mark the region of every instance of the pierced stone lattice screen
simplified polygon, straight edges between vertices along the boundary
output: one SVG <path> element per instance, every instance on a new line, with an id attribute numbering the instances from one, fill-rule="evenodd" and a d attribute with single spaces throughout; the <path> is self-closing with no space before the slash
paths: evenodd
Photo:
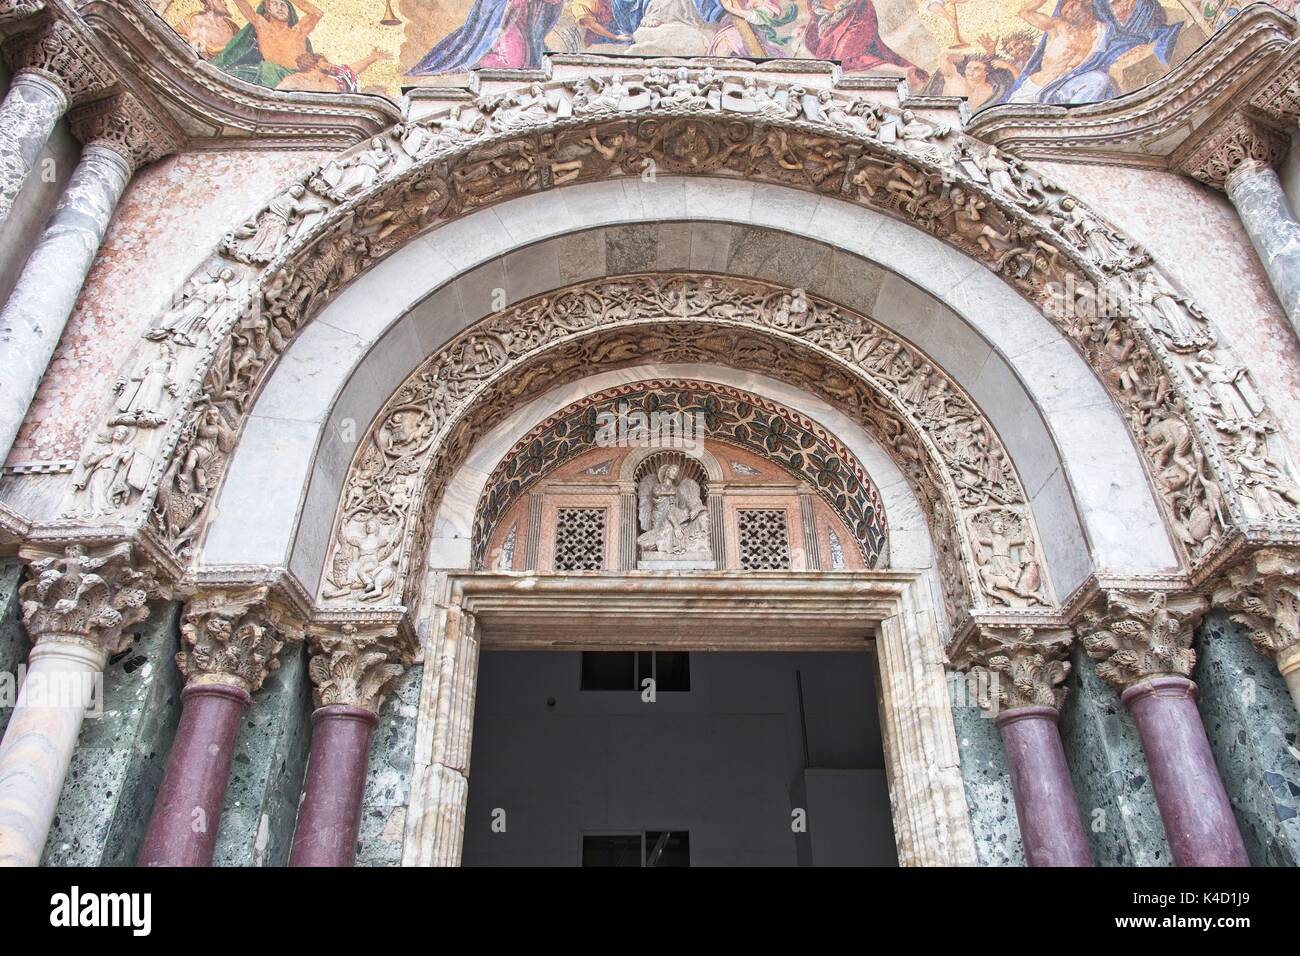
<path id="1" fill-rule="evenodd" d="M 558 571 L 586 571 L 603 570 L 605 566 L 606 524 L 606 510 L 601 508 L 560 508 L 557 513 L 557 521 L 554 566 Z"/>
<path id="2" fill-rule="evenodd" d="M 748 570 L 772 570 L 791 569 L 788 526 L 786 512 L 781 509 L 742 509 L 737 512 L 737 526 L 739 539 L 741 568 Z"/>

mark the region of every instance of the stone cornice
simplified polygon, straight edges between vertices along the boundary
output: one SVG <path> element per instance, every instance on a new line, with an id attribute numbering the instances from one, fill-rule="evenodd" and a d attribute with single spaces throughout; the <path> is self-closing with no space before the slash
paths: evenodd
<path id="1" fill-rule="evenodd" d="M 1170 155 L 1204 123 L 1230 103 L 1253 102 L 1274 85 L 1274 72 L 1281 63 L 1293 64 L 1297 55 L 1294 19 L 1258 2 L 1241 12 L 1190 57 L 1158 81 L 1122 97 L 1083 106 L 1001 105 L 978 112 L 965 132 L 1023 158 L 1168 169 Z"/>
<path id="2" fill-rule="evenodd" d="M 100 35 L 126 70 L 164 104 L 189 137 L 191 148 L 208 148 L 339 149 L 380 132 L 401 118 L 401 108 L 385 97 L 366 94 L 333 94 L 291 93 L 268 90 L 239 81 L 203 60 L 142 0 L 93 0 L 79 8 L 79 15 Z"/>

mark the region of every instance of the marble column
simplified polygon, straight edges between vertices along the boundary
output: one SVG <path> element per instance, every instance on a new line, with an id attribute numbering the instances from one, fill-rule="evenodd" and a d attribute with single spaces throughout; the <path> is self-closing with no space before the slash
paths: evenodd
<path id="1" fill-rule="evenodd" d="M 0 314 L 0 348 L 7 356 L 7 373 L 0 389 L 0 462 L 8 455 L 94 261 L 112 215 L 136 167 L 161 156 L 175 143 L 156 129 L 133 98 L 122 93 L 74 115 L 73 127 L 85 144 L 79 162 Z"/>
<path id="2" fill-rule="evenodd" d="M 25 546 L 19 553 L 29 566 L 29 576 L 20 589 L 25 627 L 34 646 L 29 657 L 29 668 L 0 747 L 0 865 L 36 866 L 44 845 L 87 707 L 96 699 L 96 683 L 109 656 L 131 643 L 130 627 L 147 617 L 146 601 L 159 592 L 151 573 L 134 565 L 130 544 L 94 548 L 72 545 L 61 551 Z"/>
<path id="3" fill-rule="evenodd" d="M 312 658 L 309 666 L 315 705 L 311 747 L 290 859 L 290 866 L 352 866 L 355 858 L 371 739 L 384 700 L 395 681 L 414 660 L 415 640 L 405 622 L 359 627 L 351 623 L 311 628 Z"/>
<path id="4" fill-rule="evenodd" d="M 1226 176 L 1224 188 L 1239 216 L 1293 328 L 1300 335 L 1300 226 L 1274 169 L 1266 163 L 1253 160 L 1242 163 Z"/>
<path id="5" fill-rule="evenodd" d="M 1296 708 L 1300 712 L 1300 548 L 1269 547 L 1258 550 L 1225 571 L 1219 586 L 1214 589 L 1212 600 L 1214 607 L 1228 611 L 1233 621 L 1245 627 L 1253 645 L 1263 655 L 1272 659 L 1283 677 Z"/>
<path id="6" fill-rule="evenodd" d="M 15 201 L 57 123 L 73 102 L 90 98 L 106 91 L 116 80 L 102 59 L 85 40 L 77 28 L 62 20 L 45 20 L 34 29 L 20 34 L 5 42 L 5 52 L 16 70 L 9 90 L 0 106 L 0 231 L 5 227 Z"/>
<path id="7" fill-rule="evenodd" d="M 1059 629 L 1037 632 L 1031 627 L 982 627 L 971 643 L 954 656 L 957 666 L 967 668 L 976 676 L 981 707 L 990 712 L 1003 742 L 1026 862 L 1031 866 L 1092 866 L 1093 860 L 1058 727 L 1059 713 L 1066 697 L 1062 686 L 1072 667 L 1067 659 L 1071 643 L 1071 633 Z"/>
<path id="8" fill-rule="evenodd" d="M 1196 702 L 1196 685 L 1190 678 L 1196 656 L 1191 647 L 1194 630 L 1209 606 L 1206 598 L 1193 593 L 1108 590 L 1099 595 L 1076 629 L 1100 676 L 1122 691 L 1121 697 L 1135 721 L 1174 862 L 1179 866 L 1249 866 L 1249 861 L 1241 834 L 1212 754 Z"/>
<path id="9" fill-rule="evenodd" d="M 301 640 L 301 629 L 291 624 L 292 618 L 269 605 L 267 587 L 206 594 L 192 600 L 187 608 L 182 634 L 184 648 L 176 660 L 187 682 L 182 694 L 182 713 L 138 860 L 140 866 L 208 866 L 212 861 L 237 738 L 245 710 L 271 670 L 278 666 L 278 654 L 285 640 Z"/>

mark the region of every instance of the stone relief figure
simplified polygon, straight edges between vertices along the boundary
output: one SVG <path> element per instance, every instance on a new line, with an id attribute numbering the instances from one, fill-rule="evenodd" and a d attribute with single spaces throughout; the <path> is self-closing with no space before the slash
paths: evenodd
<path id="1" fill-rule="evenodd" d="M 1238 365 L 1227 366 L 1220 364 L 1213 352 L 1202 349 L 1188 366 L 1189 373 L 1195 382 L 1204 384 L 1208 393 L 1210 413 L 1216 416 L 1220 423 L 1252 420 L 1263 411 L 1263 404 L 1245 367 Z"/>
<path id="2" fill-rule="evenodd" d="M 108 515 L 118 510 L 129 498 L 132 489 L 141 490 L 147 481 L 148 459 L 141 455 L 145 468 L 133 468 L 137 453 L 132 446 L 134 430 L 123 424 L 98 430 L 79 460 L 74 479 L 74 489 L 86 493 L 88 507 L 85 513 L 92 516 Z"/>
<path id="3" fill-rule="evenodd" d="M 701 500 L 701 490 L 698 482 L 681 476 L 677 464 L 663 464 L 653 473 L 642 476 L 638 489 L 640 527 L 644 529 L 637 539 L 642 555 L 657 558 L 690 558 L 708 560 L 712 558 L 709 539 L 710 525 L 708 510 Z"/>
<path id="4" fill-rule="evenodd" d="M 223 238 L 222 248 L 239 262 L 264 264 L 270 262 L 299 232 L 312 226 L 329 212 L 329 207 L 314 197 L 309 197 L 303 184 L 296 183 L 274 200 L 254 218 Z"/>
<path id="5" fill-rule="evenodd" d="M 1097 266 L 1107 272 L 1116 272 L 1135 267 L 1146 261 L 1147 257 L 1143 251 L 1125 239 L 1072 196 L 1065 196 L 1056 205 L 1052 218 L 1056 228 L 1063 238 L 1077 249 L 1088 254 Z"/>
<path id="6" fill-rule="evenodd" d="M 1031 535 L 1027 532 L 1025 518 L 1013 512 L 994 510 L 976 514 L 970 519 L 971 537 L 975 547 L 980 579 L 985 592 L 1001 599 L 1012 606 L 1023 606 L 1041 603 L 1041 572 Z"/>
<path id="7" fill-rule="evenodd" d="M 118 379 L 114 385 L 114 392 L 119 396 L 115 414 L 109 423 L 117 425 L 141 425 L 147 427 L 158 427 L 168 420 L 163 412 L 164 395 L 178 395 L 179 385 L 175 378 L 175 359 L 173 346 L 167 340 L 159 344 L 156 356 L 146 360 L 130 377 Z"/>
<path id="8" fill-rule="evenodd" d="M 341 161 L 329 160 L 311 180 L 312 187 L 335 201 L 343 202 L 367 190 L 384 175 L 386 170 L 393 164 L 393 158 L 382 138 L 376 137 L 370 141 L 368 148 Z"/>
<path id="9" fill-rule="evenodd" d="M 1234 462 L 1239 470 L 1236 483 L 1248 505 L 1253 504 L 1257 510 L 1256 519 L 1266 519 L 1275 517 L 1290 518 L 1296 514 L 1296 507 L 1300 505 L 1300 488 L 1288 473 L 1287 466 L 1272 459 L 1265 441 L 1253 429 L 1243 427 L 1237 435 L 1232 449 Z"/>
<path id="10" fill-rule="evenodd" d="M 341 531 L 327 584 L 321 593 L 328 598 L 355 596 L 362 600 L 374 600 L 383 597 L 396 581 L 396 574 L 391 562 L 401 535 L 402 525 L 396 522 L 386 523 L 375 516 L 362 513 L 348 522 Z"/>
<path id="11" fill-rule="evenodd" d="M 145 337 L 155 341 L 168 339 L 182 346 L 195 346 L 213 318 L 217 316 L 227 304 L 236 301 L 238 294 L 235 288 L 236 276 L 233 269 L 226 267 L 213 274 L 188 280 L 182 301 L 165 315 L 161 323 L 155 328 L 146 333 Z"/>

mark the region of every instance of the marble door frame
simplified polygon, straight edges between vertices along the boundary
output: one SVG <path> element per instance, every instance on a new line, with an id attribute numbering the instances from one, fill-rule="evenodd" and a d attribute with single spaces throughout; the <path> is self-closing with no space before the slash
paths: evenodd
<path id="1" fill-rule="evenodd" d="M 451 572 L 438 578 L 425 649 L 425 666 L 417 723 L 411 797 L 404 838 L 403 865 L 459 866 L 462 848 L 479 650 L 615 650 L 669 648 L 700 650 L 873 650 L 877 658 L 881 725 L 895 836 L 901 865 L 975 865 L 976 857 L 960 770 L 937 607 L 928 581 L 922 572 L 889 570 L 820 572 L 604 572 L 572 575 L 525 572 Z"/>

